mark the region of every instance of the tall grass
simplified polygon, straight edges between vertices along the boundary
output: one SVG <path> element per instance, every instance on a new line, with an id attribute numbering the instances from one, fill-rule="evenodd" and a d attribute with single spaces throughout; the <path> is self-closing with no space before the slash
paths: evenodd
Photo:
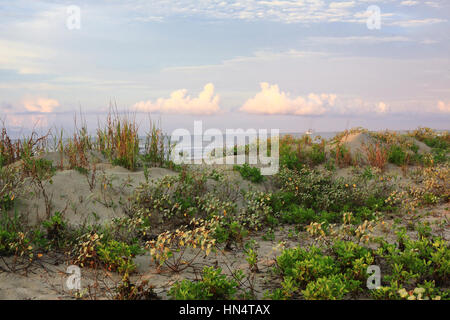
<path id="1" fill-rule="evenodd" d="M 107 118 L 106 127 L 97 129 L 97 146 L 100 152 L 110 160 L 112 164 L 119 165 L 131 170 L 135 170 L 137 166 L 137 159 L 139 152 L 139 145 L 138 126 L 136 123 L 135 116 L 128 114 L 120 115 L 117 110 L 111 108 Z"/>
<path id="2" fill-rule="evenodd" d="M 389 150 L 386 145 L 379 143 L 375 143 L 377 144 L 363 144 L 362 147 L 365 154 L 369 163 L 372 167 L 376 167 L 382 170 L 384 170 L 385 167 L 389 156 Z"/>
<path id="3" fill-rule="evenodd" d="M 21 139 L 14 140 L 10 138 L 5 127 L 4 123 L 2 123 L 2 127 L 0 135 L 0 167 L 11 164 L 19 160 L 25 156 L 32 156 L 41 152 L 46 148 L 47 143 L 47 139 L 50 132 L 45 135 L 40 136 L 34 130 L 29 137 L 25 137 Z"/>
<path id="4" fill-rule="evenodd" d="M 171 161 L 171 154 L 175 145 L 171 142 L 170 137 L 164 134 L 161 128 L 159 123 L 153 122 L 150 118 L 150 128 L 146 136 L 145 141 L 144 153 L 142 158 L 146 166 L 154 166 L 167 167 L 171 169 L 176 169 L 177 166 Z"/>
<path id="5" fill-rule="evenodd" d="M 74 119 L 75 125 L 74 132 L 72 138 L 68 139 L 64 147 L 63 136 L 63 132 L 61 132 L 60 137 L 60 141 L 58 144 L 58 148 L 61 152 L 62 149 L 68 157 L 71 169 L 78 168 L 86 168 L 89 166 L 88 155 L 89 150 L 92 150 L 93 144 L 91 138 L 88 133 L 87 125 L 83 118 L 81 112 L 81 128 L 78 128 L 76 115 Z M 61 157 L 61 161 L 60 166 L 63 166 L 63 157 Z"/>

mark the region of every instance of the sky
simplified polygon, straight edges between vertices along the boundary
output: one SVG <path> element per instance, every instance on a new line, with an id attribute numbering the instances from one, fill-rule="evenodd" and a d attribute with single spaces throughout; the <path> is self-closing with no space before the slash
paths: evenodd
<path id="1" fill-rule="evenodd" d="M 278 129 L 282 132 L 302 132 L 310 128 L 320 131 L 336 131 L 359 126 L 374 130 L 392 129 L 405 130 L 422 126 L 450 130 L 450 0 L 355 0 L 337 1 L 315 0 L 160 0 L 34 1 L 22 0 L 0 1 L 0 119 L 14 132 L 25 132 L 32 127 L 73 127 L 74 114 L 81 111 L 92 129 L 103 119 L 111 104 L 134 114 L 144 129 L 150 119 L 159 121 L 166 132 L 181 128 L 193 129 L 194 120 L 202 120 L 204 128 L 249 128 Z"/>

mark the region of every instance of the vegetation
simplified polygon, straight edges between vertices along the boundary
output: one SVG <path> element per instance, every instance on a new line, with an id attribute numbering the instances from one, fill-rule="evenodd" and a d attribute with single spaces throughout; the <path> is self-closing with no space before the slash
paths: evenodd
<path id="1" fill-rule="evenodd" d="M 264 178 L 261 174 L 261 170 L 260 169 L 255 167 L 251 167 L 249 164 L 246 163 L 242 166 L 236 165 L 233 167 L 234 170 L 239 172 L 244 179 L 249 180 L 254 183 L 258 183 L 264 180 Z"/>
<path id="2" fill-rule="evenodd" d="M 44 261 L 57 261 L 54 266 L 71 264 L 118 279 L 109 290 L 98 278 L 83 291 L 72 292 L 76 298 L 149 299 L 251 299 L 264 297 L 270 299 L 450 299 L 450 245 L 448 240 L 449 162 L 449 134 L 422 128 L 405 134 L 386 132 L 371 133 L 360 128 L 347 131 L 331 139 L 285 136 L 280 138 L 280 171 L 271 178 L 262 177 L 260 168 L 247 164 L 232 167 L 248 182 L 244 183 L 225 166 L 177 166 L 169 160 L 173 145 L 153 122 L 140 150 L 138 126 L 133 115 L 111 111 L 104 127 L 97 130 L 96 137 L 91 137 L 85 122 L 68 137 L 62 132 L 13 140 L 3 128 L 0 139 L 0 270 L 8 272 L 37 272 Z M 68 183 L 81 177 L 86 190 L 75 190 L 80 201 L 67 201 L 66 207 L 55 207 L 54 184 Z M 148 260 L 155 277 L 180 276 L 179 280 L 155 290 L 151 280 L 138 279 L 137 257 Z M 90 219 L 80 222 L 76 213 L 87 210 L 86 203 L 96 203 L 91 208 L 106 210 L 111 216 L 88 212 Z M 381 269 L 380 286 L 374 289 L 368 287 L 370 265 Z M 171 169 L 170 173 L 154 179 L 154 167 Z M 104 167 L 124 166 L 117 176 L 108 175 Z M 355 147 L 358 136 L 365 142 Z M 241 147 L 248 154 L 250 145 Z M 231 152 L 238 153 L 240 147 L 236 146 Z M 49 137 L 53 137 L 53 147 L 50 147 Z"/>

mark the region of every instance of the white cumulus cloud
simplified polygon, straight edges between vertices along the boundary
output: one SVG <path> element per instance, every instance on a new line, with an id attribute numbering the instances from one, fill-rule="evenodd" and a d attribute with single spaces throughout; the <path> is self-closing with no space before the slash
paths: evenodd
<path id="1" fill-rule="evenodd" d="M 384 114 L 389 112 L 390 108 L 386 103 L 381 101 L 376 103 L 365 101 L 359 98 L 349 98 L 339 97 L 335 94 L 324 93 L 320 94 L 311 93 L 306 96 L 291 97 L 289 93 L 284 92 L 279 89 L 278 85 L 271 85 L 265 82 L 261 84 L 261 91 L 257 93 L 254 97 L 246 101 L 240 109 L 241 112 L 252 114 L 281 115 L 291 115 L 314 116 L 329 114 Z"/>
<path id="2" fill-rule="evenodd" d="M 450 102 L 446 103 L 443 101 L 438 101 L 437 108 L 439 112 L 444 113 L 450 113 Z"/>
<path id="3" fill-rule="evenodd" d="M 310 94 L 305 98 L 300 96 L 295 98 L 291 98 L 290 95 L 284 92 L 280 91 L 278 85 L 271 85 L 265 82 L 261 84 L 261 91 L 252 98 L 246 101 L 240 109 L 243 112 L 255 114 L 283 114 L 306 115 L 320 115 L 325 113 L 328 107 L 334 105 L 336 96 L 332 94 Z"/>
<path id="4" fill-rule="evenodd" d="M 214 86 L 211 82 L 204 86 L 203 91 L 199 93 L 198 97 L 194 98 L 187 94 L 189 92 L 185 89 L 177 90 L 171 93 L 170 98 L 160 98 L 153 102 L 151 100 L 138 102 L 134 105 L 134 109 L 138 111 L 151 112 L 166 113 L 173 114 L 171 113 L 184 114 L 207 115 L 215 114 L 220 111 L 219 102 L 219 96 L 214 94 Z"/>
<path id="5" fill-rule="evenodd" d="M 32 112 L 49 113 L 53 112 L 55 108 L 59 107 L 60 103 L 56 99 L 44 98 L 37 98 L 35 99 L 29 99 L 24 101 L 24 106 L 26 110 Z"/>

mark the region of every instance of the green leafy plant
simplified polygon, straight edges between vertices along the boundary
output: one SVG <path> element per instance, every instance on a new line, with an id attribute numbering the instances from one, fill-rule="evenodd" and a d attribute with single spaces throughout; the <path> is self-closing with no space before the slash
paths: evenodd
<path id="1" fill-rule="evenodd" d="M 314 281 L 307 284 L 306 289 L 301 291 L 305 299 L 310 300 L 339 300 L 343 299 L 346 294 L 351 290 L 347 289 L 349 288 L 348 281 L 340 275 L 332 275 L 328 277 L 321 277 Z"/>
<path id="2" fill-rule="evenodd" d="M 397 145 L 392 145 L 389 151 L 388 161 L 399 166 L 405 165 L 407 163 L 408 159 L 406 152 L 399 146 Z"/>
<path id="3" fill-rule="evenodd" d="M 239 172 L 244 179 L 249 180 L 255 183 L 258 183 L 263 181 L 264 179 L 259 168 L 255 167 L 251 167 L 248 163 L 243 164 L 242 166 L 236 165 L 233 168 L 234 170 Z"/>
<path id="4" fill-rule="evenodd" d="M 169 290 L 168 294 L 171 299 L 178 300 L 229 300 L 234 299 L 239 288 L 239 282 L 234 278 L 228 277 L 222 273 L 222 268 L 204 267 L 202 275 L 202 279 L 199 281 L 193 281 L 185 280 L 178 282 Z"/>

